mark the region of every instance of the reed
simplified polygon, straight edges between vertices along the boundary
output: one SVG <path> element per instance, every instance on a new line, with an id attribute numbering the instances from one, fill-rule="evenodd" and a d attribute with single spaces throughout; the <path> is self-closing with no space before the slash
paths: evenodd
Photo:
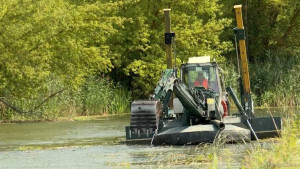
<path id="1" fill-rule="evenodd" d="M 287 115 L 288 113 L 288 118 L 284 118 L 284 127 L 281 133 L 281 138 L 271 140 L 268 142 L 261 143 L 259 146 L 254 146 L 250 149 L 248 151 L 244 158 L 244 163 L 240 166 L 243 168 L 299 168 L 300 166 L 300 114 L 292 110 L 288 110 Z"/>
<path id="2" fill-rule="evenodd" d="M 275 52 L 270 51 L 266 53 L 267 60 L 261 61 L 254 64 L 250 64 L 250 73 L 252 90 L 257 97 L 256 103 L 260 106 L 266 104 L 273 106 L 295 106 L 299 105 L 300 101 L 300 94 L 299 96 L 300 88 L 300 83 L 297 81 L 300 77 L 300 69 L 299 65 L 300 61 L 299 58 L 299 54 L 292 57 L 290 53 L 286 52 L 287 51 Z"/>
<path id="3" fill-rule="evenodd" d="M 83 97 L 82 100 L 85 113 L 85 114 L 89 115 L 102 114 L 115 114 L 128 113 L 129 111 L 129 107 L 131 99 L 131 97 L 129 91 L 127 90 L 119 84 L 115 84 L 112 82 L 108 80 L 98 79 L 92 78 L 88 80 L 86 85 L 81 93 Z"/>
<path id="4" fill-rule="evenodd" d="M 46 83 L 47 89 L 42 93 L 38 93 L 29 97 L 9 97 L 4 100 L 17 109 L 17 111 L 3 104 L 0 104 L 0 121 L 4 122 L 15 121 L 32 121 L 55 120 L 59 119 L 59 117 L 66 117 L 72 118 L 76 116 L 87 115 L 121 114 L 129 112 L 130 103 L 131 99 L 130 92 L 124 87 L 121 84 L 115 83 L 108 79 L 93 77 L 88 77 L 84 84 L 74 89 L 67 89 L 62 82 L 56 79 L 51 79 Z"/>

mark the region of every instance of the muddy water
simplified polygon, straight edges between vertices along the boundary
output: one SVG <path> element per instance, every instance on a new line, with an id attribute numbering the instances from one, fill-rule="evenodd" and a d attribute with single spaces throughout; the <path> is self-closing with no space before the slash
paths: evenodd
<path id="1" fill-rule="evenodd" d="M 123 143 L 125 135 L 124 127 L 129 124 L 129 115 L 118 116 L 102 118 L 97 120 L 89 121 L 61 122 L 28 123 L 20 124 L 0 124 L 0 168 L 95 168 L 121 168 L 160 167 L 172 166 L 178 168 L 185 167 L 188 162 L 189 166 L 197 168 L 209 165 L 207 159 L 212 158 L 213 149 L 213 145 L 190 146 L 161 146 L 139 145 L 127 145 Z M 239 166 L 246 149 L 252 146 L 253 143 L 245 144 L 227 144 L 222 146 L 217 150 L 220 155 L 225 158 L 230 158 L 231 163 L 225 166 Z M 266 110 L 256 110 L 258 116 L 268 114 Z M 280 109 L 270 109 L 272 115 L 279 115 Z"/>

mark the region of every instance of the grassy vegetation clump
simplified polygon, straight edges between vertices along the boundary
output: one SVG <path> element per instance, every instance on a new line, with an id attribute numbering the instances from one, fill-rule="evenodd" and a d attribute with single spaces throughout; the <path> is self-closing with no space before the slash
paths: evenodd
<path id="1" fill-rule="evenodd" d="M 299 73 L 300 69 L 299 64 L 300 64 L 299 53 L 293 55 L 297 55 L 293 57 L 291 53 L 286 51 L 282 51 L 277 53 L 273 52 L 268 52 L 265 54 L 267 58 L 266 60 L 254 64 L 250 64 L 250 69 L 251 85 L 253 93 L 258 97 L 255 101 L 257 105 L 262 105 L 267 104 L 271 106 L 297 106 L 300 102 L 300 98 L 299 94 L 300 90 L 300 85 L 298 81 L 300 77 Z"/>
<path id="2" fill-rule="evenodd" d="M 129 107 L 131 99 L 130 94 L 127 89 L 126 89 L 119 84 L 114 84 L 112 81 L 108 80 L 96 80 L 92 78 L 87 81 L 81 92 L 83 101 L 84 111 L 84 115 L 96 115 L 100 113 L 101 114 L 117 114 L 129 112 Z"/>
<path id="3" fill-rule="evenodd" d="M 253 147 L 249 150 L 247 154 L 244 158 L 244 163 L 241 168 L 299 168 L 300 166 L 300 118 L 299 113 L 294 113 L 292 118 L 286 119 L 284 121 L 285 125 L 281 133 L 281 138 L 271 141 L 271 143 L 266 142 L 261 145 Z"/>
<path id="4" fill-rule="evenodd" d="M 122 85 L 113 83 L 113 82 L 107 79 L 93 77 L 89 77 L 83 85 L 75 89 L 64 88 L 63 84 L 56 80 L 52 80 L 47 83 L 47 91 L 28 97 L 12 97 L 4 98 L 0 105 L 0 121 L 16 121 L 55 120 L 63 117 L 72 118 L 76 116 L 114 114 L 128 113 L 131 99 L 130 93 Z"/>
<path id="5" fill-rule="evenodd" d="M 281 138 L 273 138 L 265 140 L 261 140 L 258 142 L 254 142 L 244 144 L 244 146 L 249 148 L 244 148 L 244 152 L 233 152 L 229 150 L 228 154 L 224 159 L 224 151 L 219 150 L 214 152 L 214 156 L 210 161 L 210 168 L 219 168 L 223 167 L 228 168 L 234 168 L 236 167 L 248 169 L 283 168 L 299 168 L 300 166 L 300 115 L 294 111 L 290 110 L 287 113 L 289 117 L 284 119 L 284 124 L 283 129 L 281 132 Z M 235 159 L 234 154 L 239 154 L 240 160 Z M 235 165 L 232 165 L 233 161 L 237 161 Z"/>

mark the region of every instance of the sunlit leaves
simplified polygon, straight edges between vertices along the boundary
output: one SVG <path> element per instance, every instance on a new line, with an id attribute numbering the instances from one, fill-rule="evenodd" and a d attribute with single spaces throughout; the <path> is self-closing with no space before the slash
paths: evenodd
<path id="1" fill-rule="evenodd" d="M 46 89 L 44 84 L 46 84 L 50 76 L 65 82 L 65 86 L 72 88 L 82 84 L 86 75 L 109 72 L 113 67 L 109 56 L 111 52 L 107 40 L 111 35 L 117 32 L 117 27 L 122 27 L 123 20 L 115 14 L 115 8 L 119 3 L 95 3 L 91 4 L 73 5 L 63 0 L 26 0 L 28 1 L 17 0 L 7 1 L 1 0 L 0 21 L 0 60 L 2 64 L 0 66 L 0 75 L 1 79 L 0 92 L 1 96 L 8 95 L 21 96 L 32 95 Z"/>

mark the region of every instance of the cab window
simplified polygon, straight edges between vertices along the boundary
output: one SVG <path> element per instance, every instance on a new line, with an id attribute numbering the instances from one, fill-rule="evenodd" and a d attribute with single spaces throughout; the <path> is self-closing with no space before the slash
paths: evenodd
<path id="1" fill-rule="evenodd" d="M 189 87 L 197 87 L 194 85 L 198 83 L 195 83 L 200 77 L 206 79 L 208 83 L 208 88 L 214 89 L 213 90 L 217 93 L 219 93 L 219 86 L 217 78 L 216 67 L 212 66 L 194 66 L 190 67 L 185 67 L 183 70 L 183 82 Z M 205 87 L 204 85 L 203 87 Z"/>

